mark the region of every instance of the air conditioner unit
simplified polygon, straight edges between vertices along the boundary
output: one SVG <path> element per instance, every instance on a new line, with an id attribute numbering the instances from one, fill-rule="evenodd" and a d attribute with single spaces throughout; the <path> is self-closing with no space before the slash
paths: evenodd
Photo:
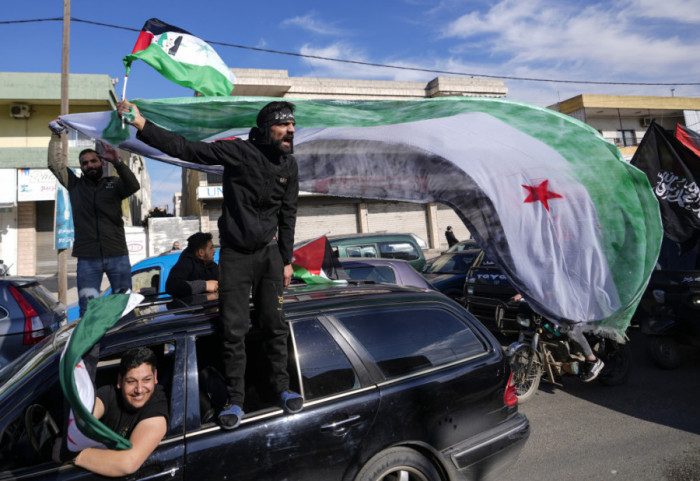
<path id="1" fill-rule="evenodd" d="M 30 118 L 31 114 L 30 106 L 26 104 L 16 104 L 10 106 L 10 117 L 15 118 Z"/>
<path id="2" fill-rule="evenodd" d="M 644 118 L 640 118 L 640 125 L 643 127 L 649 127 L 651 123 L 652 119 L 649 117 L 642 117 Z"/>

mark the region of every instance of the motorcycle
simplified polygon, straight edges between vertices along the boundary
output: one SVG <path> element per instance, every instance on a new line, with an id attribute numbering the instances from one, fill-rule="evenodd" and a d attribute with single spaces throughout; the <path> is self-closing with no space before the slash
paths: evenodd
<path id="1" fill-rule="evenodd" d="M 516 318 L 519 329 L 518 340 L 506 348 L 506 354 L 509 359 L 519 402 L 525 402 L 533 397 L 537 391 L 542 380 L 558 386 L 563 386 L 560 380 L 563 375 L 579 375 L 581 366 L 585 359 L 580 347 L 559 330 L 557 326 L 528 308 L 526 303 L 522 302 Z M 631 350 L 628 343 L 619 343 L 611 339 L 592 334 L 585 334 L 594 354 L 606 364 L 598 377 L 601 383 L 608 386 L 624 384 L 628 380 L 631 370 Z M 496 308 L 496 325 L 499 325 L 507 306 L 504 302 Z"/>

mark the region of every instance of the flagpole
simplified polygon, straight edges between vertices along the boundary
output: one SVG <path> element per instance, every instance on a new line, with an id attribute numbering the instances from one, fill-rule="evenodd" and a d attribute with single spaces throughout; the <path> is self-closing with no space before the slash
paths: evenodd
<path id="1" fill-rule="evenodd" d="M 122 101 L 125 100 L 126 89 L 128 80 L 128 75 L 125 75 L 124 80 L 124 82 L 122 92 Z M 122 130 L 124 127 L 124 123 L 125 123 L 123 114 L 122 117 Z"/>

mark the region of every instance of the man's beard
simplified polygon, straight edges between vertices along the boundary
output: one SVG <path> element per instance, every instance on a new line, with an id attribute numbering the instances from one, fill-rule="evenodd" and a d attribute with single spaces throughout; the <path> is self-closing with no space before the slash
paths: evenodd
<path id="1" fill-rule="evenodd" d="M 103 169 L 100 165 L 100 167 L 93 169 L 88 169 L 85 173 L 85 174 L 89 179 L 94 181 L 98 181 L 102 178 L 103 174 Z"/>
<path id="2" fill-rule="evenodd" d="M 278 153 L 282 155 L 288 155 L 293 153 L 293 136 L 286 136 L 281 139 L 273 139 L 271 142 L 273 149 Z M 284 141 L 289 141 L 289 146 L 286 146 L 281 143 Z"/>

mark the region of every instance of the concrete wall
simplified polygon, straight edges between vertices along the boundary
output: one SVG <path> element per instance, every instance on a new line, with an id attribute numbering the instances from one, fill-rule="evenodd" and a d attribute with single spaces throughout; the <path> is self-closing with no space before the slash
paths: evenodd
<path id="1" fill-rule="evenodd" d="M 163 217 L 161 218 L 149 218 L 148 223 L 148 257 L 154 256 L 170 250 L 174 241 L 179 241 L 181 248 L 185 248 L 187 244 L 187 238 L 200 230 L 200 221 L 199 217 Z"/>

